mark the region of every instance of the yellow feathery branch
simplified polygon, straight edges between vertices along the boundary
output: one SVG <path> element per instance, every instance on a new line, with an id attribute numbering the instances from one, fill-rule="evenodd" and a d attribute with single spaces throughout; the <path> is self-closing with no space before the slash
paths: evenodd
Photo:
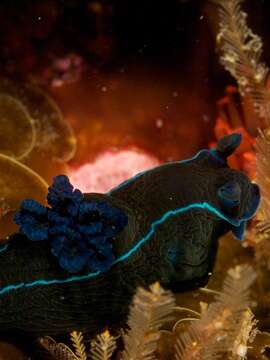
<path id="1" fill-rule="evenodd" d="M 83 334 L 80 332 L 74 331 L 70 333 L 71 340 L 75 350 L 76 355 L 78 359 L 79 360 L 87 360 L 86 347 L 85 349 Z"/>
<path id="2" fill-rule="evenodd" d="M 48 336 L 42 338 L 41 339 L 40 337 L 39 342 L 44 349 L 51 355 L 53 359 L 58 360 L 80 360 L 72 351 L 68 346 L 62 343 L 56 343 L 55 340 Z"/>
<path id="3" fill-rule="evenodd" d="M 258 333 L 257 325 L 258 321 L 254 317 L 253 313 L 249 310 L 244 311 L 236 329 L 236 336 L 234 341 L 233 346 L 230 351 L 231 353 L 231 358 L 237 360 L 242 359 L 246 359 L 247 354 L 248 350 L 249 344 L 253 342 Z"/>
<path id="4" fill-rule="evenodd" d="M 221 55 L 220 59 L 222 64 L 230 73 L 237 80 L 241 94 L 249 97 L 253 103 L 255 108 L 264 119 L 266 127 L 260 130 L 255 144 L 257 173 L 256 180 L 261 189 L 262 201 L 258 218 L 259 222 L 257 230 L 256 243 L 257 244 L 255 249 L 258 257 L 265 257 L 270 269 L 270 257 L 268 252 L 270 239 L 270 92 L 267 86 L 267 80 L 269 73 L 269 69 L 260 59 L 262 52 L 262 41 L 258 35 L 254 34 L 248 26 L 246 21 L 247 15 L 241 8 L 241 4 L 244 0 L 211 0 L 219 6 L 219 32 L 217 36 L 217 43 L 221 51 Z M 264 247 L 268 251 L 263 251 Z"/>
<path id="5" fill-rule="evenodd" d="M 251 97 L 255 107 L 265 119 L 267 124 L 270 125 L 270 92 L 265 86 L 269 70 L 265 64 L 260 61 L 263 45 L 259 36 L 255 34 L 248 26 L 246 21 L 247 15 L 241 8 L 241 4 L 244 0 L 211 0 L 219 6 L 219 32 L 217 36 L 217 43 L 222 53 L 220 59 L 222 64 L 238 82 L 240 93 L 247 96 Z"/>
<path id="6" fill-rule="evenodd" d="M 92 360 L 107 360 L 111 359 L 112 355 L 116 348 L 116 342 L 114 338 L 110 334 L 108 330 L 107 330 L 102 333 L 102 334 L 98 335 L 96 339 L 92 342 L 92 347 L 90 352 Z"/>
<path id="7" fill-rule="evenodd" d="M 175 305 L 175 300 L 171 292 L 164 290 L 157 282 L 151 286 L 149 291 L 145 290 L 142 288 L 138 288 L 131 307 L 128 323 L 130 329 L 124 339 L 125 350 L 123 352 L 121 358 L 123 360 L 147 360 L 154 359 L 154 353 L 157 347 L 157 343 L 160 337 L 159 329 L 168 318 L 168 317 L 172 312 Z"/>
<path id="8" fill-rule="evenodd" d="M 251 313 L 248 309 L 249 301 L 249 289 L 256 277 L 254 270 L 248 265 L 243 265 L 230 269 L 224 282 L 222 292 L 215 297 L 215 302 L 209 305 L 207 309 L 202 314 L 200 320 L 193 321 L 187 330 L 179 335 L 176 344 L 176 360 L 214 360 L 231 351 L 232 359 L 245 359 L 238 356 L 247 352 L 247 342 L 254 337 L 254 327 L 256 324 Z"/>
<path id="9" fill-rule="evenodd" d="M 257 181 L 260 186 L 262 198 L 261 215 L 263 220 L 270 220 L 270 128 L 263 130 L 259 129 L 259 135 L 256 140 L 257 162 Z"/>

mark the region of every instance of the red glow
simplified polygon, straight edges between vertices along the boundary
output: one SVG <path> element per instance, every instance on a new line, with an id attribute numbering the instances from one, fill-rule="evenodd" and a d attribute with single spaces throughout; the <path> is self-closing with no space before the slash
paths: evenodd
<path id="1" fill-rule="evenodd" d="M 125 180 L 133 176 L 139 172 L 146 170 L 159 164 L 158 159 L 148 154 L 139 152 L 134 150 L 123 150 L 116 152 L 108 151 L 97 157 L 95 161 L 91 163 L 87 163 L 76 169 L 71 169 L 69 174 L 71 182 L 74 186 L 84 192 L 96 192 L 103 193 L 109 191 L 109 190 Z"/>

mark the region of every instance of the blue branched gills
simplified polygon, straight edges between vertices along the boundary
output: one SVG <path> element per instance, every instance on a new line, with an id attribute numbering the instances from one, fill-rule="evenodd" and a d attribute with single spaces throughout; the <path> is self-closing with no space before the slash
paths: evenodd
<path id="1" fill-rule="evenodd" d="M 19 225 L 20 233 L 24 235 L 31 241 L 47 241 L 52 253 L 58 260 L 60 267 L 72 273 L 76 273 L 84 269 L 90 269 L 103 272 L 109 269 L 115 259 L 112 249 L 112 240 L 127 224 L 127 217 L 124 212 L 119 209 L 110 206 L 107 202 L 103 201 L 98 202 L 94 201 L 90 202 L 85 201 L 84 196 L 78 189 L 74 189 L 66 176 L 62 175 L 54 178 L 53 183 L 49 188 L 47 199 L 50 207 L 46 207 L 31 199 L 27 199 L 23 201 L 19 210 L 15 215 L 14 220 L 17 225 Z"/>

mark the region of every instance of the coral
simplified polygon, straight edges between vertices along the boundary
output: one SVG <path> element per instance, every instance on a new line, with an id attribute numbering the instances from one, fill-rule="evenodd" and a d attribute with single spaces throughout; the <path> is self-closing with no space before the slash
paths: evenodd
<path id="1" fill-rule="evenodd" d="M 75 353 L 78 359 L 81 360 L 87 360 L 86 348 L 83 341 L 84 341 L 83 336 L 81 332 L 74 331 L 70 333 L 71 339 L 74 349 L 75 349 Z"/>
<path id="2" fill-rule="evenodd" d="M 154 353 L 156 350 L 158 342 L 160 338 L 160 329 L 163 324 L 168 321 L 175 305 L 175 301 L 171 292 L 164 290 L 158 283 L 154 283 L 147 291 L 142 288 L 138 288 L 130 308 L 130 314 L 128 322 L 129 329 L 123 338 L 125 348 L 120 356 L 122 360 L 146 360 L 155 359 Z M 91 343 L 91 348 L 89 352 L 90 359 L 95 360 L 109 360 L 116 349 L 116 341 L 110 334 L 108 329 L 96 337 Z M 70 359 L 75 360 L 85 360 L 87 357 L 82 333 L 72 332 L 71 337 L 75 352 Z M 57 360 L 63 359 L 60 348 L 65 354 L 68 348 L 62 344 L 58 344 L 49 337 L 40 338 L 41 345 L 49 351 L 54 357 Z M 73 351 L 69 349 L 70 355 Z"/>
<path id="3" fill-rule="evenodd" d="M 109 331 L 107 330 L 102 333 L 102 334 L 98 335 L 96 339 L 92 342 L 92 346 L 90 351 L 90 355 L 92 360 L 110 360 L 116 348 L 116 341 L 114 337 L 110 335 Z"/>
<path id="4" fill-rule="evenodd" d="M 117 358 L 124 360 L 164 359 L 191 360 L 208 360 L 219 359 L 244 360 L 250 354 L 258 359 L 265 359 L 264 354 L 265 348 L 269 346 L 269 334 L 260 332 L 257 328 L 257 321 L 249 307 L 250 303 L 250 288 L 256 277 L 255 271 L 248 265 L 238 265 L 228 271 L 221 292 L 215 292 L 215 301 L 209 304 L 203 303 L 201 307 L 201 315 L 193 310 L 174 306 L 174 298 L 170 292 L 166 291 L 157 283 L 150 286 L 149 290 L 138 288 L 131 305 L 128 323 L 129 330 L 123 334 L 123 340 L 124 350 L 117 353 Z M 75 360 L 83 360 L 87 358 L 94 360 L 110 360 L 116 349 L 116 339 L 106 330 L 91 341 L 91 350 L 87 350 L 85 338 L 81 333 L 71 332 L 71 338 L 75 353 L 62 344 L 58 344 L 48 337 L 40 339 L 41 344 L 53 355 L 55 360 L 63 359 L 65 354 L 72 356 L 65 358 Z M 187 319 L 172 317 L 173 310 L 189 312 L 194 318 Z M 163 325 L 174 318 L 176 322 L 172 332 L 162 330 Z M 171 339 L 168 346 L 164 348 L 162 338 Z M 181 329 L 185 319 L 188 325 Z"/>
<path id="5" fill-rule="evenodd" d="M 36 173 L 18 161 L 10 157 L 0 154 L 0 174 L 1 172 L 0 181 L 0 238 L 4 239 L 13 232 L 15 232 L 16 228 L 12 220 L 14 213 L 19 207 L 22 200 L 30 197 L 42 203 L 45 203 L 48 186 L 46 182 Z"/>
<path id="6" fill-rule="evenodd" d="M 269 236 L 270 220 L 270 177 L 269 173 L 270 163 L 270 92 L 266 85 L 269 70 L 265 64 L 260 61 L 262 50 L 262 40 L 247 26 L 246 19 L 247 15 L 241 9 L 241 4 L 244 0 L 213 0 L 219 5 L 220 29 L 217 39 L 218 46 L 222 49 L 221 62 L 224 66 L 238 82 L 240 92 L 244 95 L 249 96 L 255 108 L 264 119 L 265 128 L 259 129 L 259 133 L 255 143 L 256 153 L 256 180 L 260 187 L 262 198 L 262 202 L 258 219 L 258 230 L 254 241 L 257 258 L 266 258 L 266 264 L 270 264 L 268 251 L 270 238 Z"/>
<path id="7" fill-rule="evenodd" d="M 248 298 L 250 285 L 254 282 L 256 276 L 254 270 L 248 266 L 239 266 L 230 270 L 224 282 L 222 292 L 215 297 L 215 302 L 209 305 L 207 309 L 202 314 L 200 320 L 194 321 L 186 331 L 179 335 L 176 346 L 177 360 L 199 359 L 204 360 L 220 358 L 220 354 L 231 352 L 235 359 L 237 355 L 247 352 L 247 343 L 253 336 L 255 323 L 253 319 L 253 315 L 247 310 L 249 303 Z"/>
<path id="8" fill-rule="evenodd" d="M 52 359 L 61 360 L 80 360 L 75 354 L 69 347 L 62 343 L 56 343 L 55 340 L 47 336 L 48 337 L 40 338 L 39 341 L 40 345 L 45 349 L 46 349 L 49 354 L 54 358 Z"/>
<path id="9" fill-rule="evenodd" d="M 241 9 L 240 5 L 242 1 L 232 0 L 220 0 L 215 2 L 220 6 L 220 32 L 217 39 L 223 54 L 221 58 L 221 62 L 230 73 L 234 76 L 238 83 L 242 96 L 248 96 L 253 104 L 256 111 L 263 117 L 264 123 L 263 128 L 259 129 L 255 145 L 256 153 L 256 180 L 259 185 L 262 196 L 262 203 L 256 221 L 256 227 L 251 228 L 248 233 L 247 239 L 247 243 L 254 247 L 256 260 L 258 265 L 260 280 L 261 294 L 262 298 L 267 297 L 267 291 L 269 291 L 269 286 L 265 284 L 265 276 L 269 277 L 269 273 L 265 274 L 264 268 L 270 270 L 270 177 L 269 173 L 270 163 L 270 93 L 266 85 L 269 71 L 265 64 L 260 62 L 260 58 L 262 50 L 262 40 L 248 28 L 246 22 L 246 15 Z M 251 351 L 251 358 L 262 359 L 267 358 L 263 355 L 265 348 L 269 347 L 269 334 L 258 334 L 252 347 L 256 350 Z M 246 358 L 246 347 L 238 347 L 238 351 L 235 355 L 235 359 Z M 252 319 L 247 319 L 249 322 L 245 328 L 251 328 L 252 324 Z M 267 312 L 270 309 L 266 306 Z M 257 351 L 258 347 L 262 351 Z"/>
<path id="10" fill-rule="evenodd" d="M 259 135 L 256 141 L 256 145 L 257 155 L 256 153 L 257 161 L 257 180 L 260 185 L 262 196 L 262 202 L 261 211 L 262 221 L 270 221 L 270 200 L 269 196 L 270 192 L 270 176 L 269 172 L 270 164 L 270 127 L 264 130 L 260 130 Z"/>
<path id="11" fill-rule="evenodd" d="M 172 313 L 175 302 L 171 293 L 162 289 L 158 283 L 156 283 L 150 286 L 150 291 L 147 291 L 141 288 L 138 288 L 130 309 L 130 313 L 128 321 L 128 325 L 130 329 L 124 337 L 124 341 L 125 349 L 122 354 L 121 359 L 124 360 L 147 360 L 154 359 L 154 353 L 156 349 L 158 341 L 160 337 L 159 330 L 170 314 Z"/>
<path id="12" fill-rule="evenodd" d="M 14 97 L 9 95 L 0 93 L 0 153 L 13 157 L 18 160 L 22 161 L 29 156 L 35 146 L 36 140 L 36 131 L 33 119 L 29 115 L 28 111 L 20 101 Z"/>
<path id="13" fill-rule="evenodd" d="M 142 152 L 137 149 L 119 150 L 115 150 L 109 149 L 96 157 L 94 161 L 88 162 L 79 167 L 69 169 L 69 176 L 73 184 L 80 188 L 84 192 L 98 192 L 103 193 L 108 191 L 115 186 L 130 178 L 138 173 L 149 169 L 159 165 L 159 160 L 150 154 Z"/>
<path id="14" fill-rule="evenodd" d="M 50 96 L 32 84 L 22 83 L 0 78 L 0 166 L 1 170 L 0 215 L 0 237 L 4 238 L 12 234 L 16 229 L 11 219 L 20 202 L 26 198 L 31 197 L 45 203 L 44 188 L 54 175 L 67 172 L 65 162 L 73 158 L 76 148 L 76 140 L 72 129 L 64 119 L 60 110 Z"/>
<path id="15" fill-rule="evenodd" d="M 260 58 L 262 53 L 262 42 L 259 36 L 253 33 L 246 23 L 247 14 L 241 10 L 241 4 L 244 0 L 211 0 L 219 6 L 219 16 L 220 20 L 219 25 L 220 30 L 217 36 L 217 42 L 222 54 L 220 58 L 223 66 L 230 72 L 233 77 L 237 80 L 241 94 L 250 96 L 254 101 L 254 105 L 262 116 L 266 118 L 266 122 L 269 124 L 267 117 L 270 116 L 270 94 L 265 86 L 268 69 L 266 65 L 260 62 Z"/>
<path id="16" fill-rule="evenodd" d="M 84 335 L 80 332 L 74 331 L 70 333 L 71 344 L 72 343 L 74 351 L 63 343 L 56 343 L 52 338 L 48 337 L 40 338 L 39 341 L 42 347 L 46 349 L 48 353 L 50 353 L 55 360 L 85 360 L 89 359 L 96 360 L 110 360 L 116 348 L 116 341 L 114 337 L 110 335 L 109 331 L 106 330 L 91 341 L 91 347 L 88 352 L 87 347 L 85 344 L 85 339 Z"/>
<path id="17" fill-rule="evenodd" d="M 6 79 L 0 79 L 0 99 L 5 99 L 2 97 L 9 97 L 18 109 L 20 116 L 19 118 L 16 117 L 16 123 L 9 121 L 9 127 L 10 131 L 13 135 L 18 132 L 18 119 L 23 120 L 24 118 L 28 118 L 28 123 L 32 128 L 24 135 L 28 137 L 32 134 L 32 139 L 27 144 L 31 144 L 30 148 L 25 152 L 18 155 L 24 161 L 32 155 L 34 149 L 40 153 L 44 153 L 49 154 L 52 158 L 62 162 L 70 161 L 74 156 L 76 149 L 76 140 L 73 131 L 68 122 L 66 122 L 61 111 L 51 97 L 41 89 L 30 83 L 22 83 L 16 82 Z M 6 107 L 0 112 L 0 124 L 4 127 L 8 127 L 5 123 L 5 115 L 10 113 L 12 109 Z M 19 146 L 15 143 L 10 142 L 10 153 Z M 19 142 L 23 144 L 23 138 Z M 30 130 L 33 132 L 29 134 Z M 2 112 L 5 110 L 5 114 Z"/>
<path id="18" fill-rule="evenodd" d="M 50 62 L 49 66 L 44 69 L 42 76 L 38 79 L 41 83 L 45 84 L 49 83 L 53 87 L 58 87 L 71 83 L 79 81 L 86 67 L 86 63 L 84 59 L 79 55 L 74 53 L 69 53 L 62 57 L 51 56 Z"/>

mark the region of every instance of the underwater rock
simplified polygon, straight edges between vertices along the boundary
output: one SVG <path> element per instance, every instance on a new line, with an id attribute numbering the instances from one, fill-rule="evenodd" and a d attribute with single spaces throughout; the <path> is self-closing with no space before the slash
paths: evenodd
<path id="1" fill-rule="evenodd" d="M 183 291 L 205 285 L 213 269 L 219 237 L 231 230 L 237 238 L 242 239 L 246 223 L 253 215 L 258 207 L 260 196 L 258 186 L 251 183 L 245 175 L 228 167 L 227 159 L 240 144 L 242 137 L 234 133 L 220 140 L 215 149 L 201 151 L 191 159 L 168 163 L 139 174 L 116 187 L 106 194 L 84 194 L 74 189 L 65 176 L 56 177 L 48 193 L 48 208 L 32 200 L 24 200 L 14 220 L 20 227 L 20 233 L 12 235 L 8 244 L 0 249 L 0 329 L 4 332 L 25 332 L 36 336 L 61 334 L 77 330 L 98 333 L 105 327 L 123 325 L 132 297 L 138 285 L 145 287 L 156 281 L 175 291 Z"/>

